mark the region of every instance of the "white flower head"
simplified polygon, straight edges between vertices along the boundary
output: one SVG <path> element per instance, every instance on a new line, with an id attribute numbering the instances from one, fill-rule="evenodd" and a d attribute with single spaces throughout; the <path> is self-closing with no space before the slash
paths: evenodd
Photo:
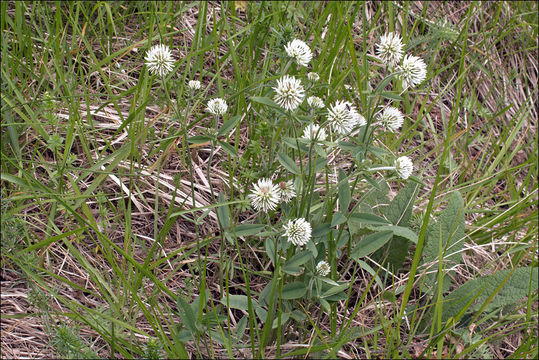
<path id="1" fill-rule="evenodd" d="M 208 104 L 206 110 L 212 114 L 217 115 L 222 115 L 227 112 L 228 107 L 226 101 L 220 98 L 216 98 L 208 101 Z"/>
<path id="2" fill-rule="evenodd" d="M 308 243 L 311 238 L 312 230 L 310 223 L 303 218 L 299 218 L 294 220 L 290 220 L 283 227 L 285 231 L 284 235 L 293 244 L 297 246 L 302 246 Z"/>
<path id="3" fill-rule="evenodd" d="M 301 84 L 300 80 L 292 76 L 285 75 L 278 80 L 277 81 L 277 86 L 273 88 L 276 93 L 274 97 L 275 102 L 285 109 L 291 111 L 297 108 L 302 102 L 305 96 L 303 87 Z"/>
<path id="4" fill-rule="evenodd" d="M 309 96 L 311 97 L 307 98 L 307 102 L 311 108 L 322 108 L 325 106 L 321 98 L 320 98 L 316 96 Z"/>
<path id="5" fill-rule="evenodd" d="M 315 82 L 319 80 L 320 79 L 319 75 L 315 72 L 309 72 L 307 75 L 307 77 L 310 81 Z"/>
<path id="6" fill-rule="evenodd" d="M 251 201 L 252 206 L 258 211 L 263 210 L 261 211 L 267 212 L 276 208 L 279 202 L 280 198 L 280 193 L 278 187 L 272 183 L 271 179 L 263 178 L 258 180 L 257 184 L 255 184 L 252 191 L 248 196 Z"/>
<path id="7" fill-rule="evenodd" d="M 427 71 L 427 66 L 421 58 L 414 56 L 405 55 L 401 66 L 398 67 L 398 71 L 400 71 L 399 77 L 403 82 L 403 87 L 412 87 L 416 86 L 424 81 L 426 77 Z"/>
<path id="8" fill-rule="evenodd" d="M 286 44 L 285 49 L 288 56 L 294 58 L 298 65 L 303 66 L 307 66 L 311 60 L 313 56 L 311 50 L 308 45 L 304 42 L 298 39 L 294 39 Z"/>
<path id="9" fill-rule="evenodd" d="M 400 36 L 394 33 L 389 33 L 384 35 L 380 38 L 380 42 L 381 43 L 377 44 L 378 48 L 378 53 L 381 60 L 388 66 L 393 66 L 399 63 L 403 56 L 403 50 L 404 46 L 402 40 Z"/>
<path id="10" fill-rule="evenodd" d="M 411 159 L 406 156 L 398 157 L 395 161 L 395 171 L 397 172 L 398 176 L 402 178 L 402 179 L 406 179 L 412 174 L 413 170 L 413 163 Z"/>
<path id="11" fill-rule="evenodd" d="M 171 72 L 173 68 L 174 60 L 172 56 L 172 52 L 168 46 L 160 44 L 152 47 L 147 53 L 145 59 L 146 64 L 149 70 L 153 74 L 157 74 L 161 76 L 164 76 Z"/>
<path id="12" fill-rule="evenodd" d="M 325 141 L 327 137 L 325 129 L 316 124 L 309 124 L 304 130 L 302 138 L 313 141 Z"/>
<path id="13" fill-rule="evenodd" d="M 321 261 L 317 264 L 316 269 L 316 273 L 321 276 L 327 276 L 330 272 L 330 265 L 325 261 Z"/>
<path id="14" fill-rule="evenodd" d="M 387 127 L 389 131 L 394 132 L 398 130 L 402 125 L 404 121 L 404 117 L 402 113 L 396 108 L 391 106 L 385 108 L 379 116 L 379 120 Z"/>
<path id="15" fill-rule="evenodd" d="M 287 203 L 296 196 L 296 192 L 292 180 L 290 180 L 286 182 L 280 182 L 278 186 L 279 190 L 280 198 L 281 202 L 283 202 Z"/>
<path id="16" fill-rule="evenodd" d="M 328 112 L 328 120 L 330 125 L 333 130 L 343 135 L 346 135 L 351 132 L 356 125 L 362 126 L 366 124 L 364 117 L 358 113 L 354 105 L 349 102 L 343 101 L 336 101 L 330 108 Z"/>
<path id="17" fill-rule="evenodd" d="M 194 90 L 192 91 L 199 90 L 201 88 L 201 84 L 200 81 L 196 80 L 190 80 L 188 83 L 188 85 L 189 89 Z"/>

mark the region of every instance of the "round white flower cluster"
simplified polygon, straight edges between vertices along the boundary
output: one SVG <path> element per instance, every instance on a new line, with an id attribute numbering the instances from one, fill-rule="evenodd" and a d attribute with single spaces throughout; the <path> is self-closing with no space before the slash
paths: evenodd
<path id="1" fill-rule="evenodd" d="M 321 98 L 320 98 L 316 96 L 310 96 L 307 100 L 308 105 L 313 108 L 322 108 L 325 106 Z"/>
<path id="2" fill-rule="evenodd" d="M 413 170 L 413 163 L 411 159 L 406 156 L 401 156 L 395 160 L 395 171 L 397 172 L 398 176 L 402 178 L 402 179 L 406 179 L 412 174 Z"/>
<path id="3" fill-rule="evenodd" d="M 201 82 L 197 80 L 190 80 L 188 83 L 188 85 L 189 89 L 194 90 L 192 91 L 199 90 L 201 87 Z"/>
<path id="4" fill-rule="evenodd" d="M 321 276 L 327 276 L 330 272 L 330 265 L 325 261 L 321 261 L 317 264 L 316 269 L 316 273 Z"/>
<path id="5" fill-rule="evenodd" d="M 145 61 L 150 73 L 159 75 L 164 76 L 171 72 L 173 68 L 174 60 L 172 56 L 172 52 L 168 46 L 160 44 L 152 47 L 146 54 Z"/>
<path id="6" fill-rule="evenodd" d="M 394 33 L 389 33 L 382 36 L 379 43 L 377 45 L 377 50 L 380 60 L 389 67 L 393 67 L 397 65 L 396 70 L 400 73 L 396 76 L 402 81 L 405 88 L 417 86 L 425 80 L 427 72 L 427 67 L 424 61 L 418 57 L 410 55 L 404 55 L 404 46 L 402 42 L 402 38 L 398 35 Z"/>
<path id="7" fill-rule="evenodd" d="M 313 141 L 325 141 L 327 137 L 325 129 L 316 124 L 309 124 L 304 130 L 302 138 Z"/>
<path id="8" fill-rule="evenodd" d="M 424 81 L 426 77 L 427 71 L 426 65 L 422 59 L 418 57 L 409 55 L 405 55 L 402 62 L 402 65 L 397 68 L 402 73 L 398 76 L 402 81 L 404 87 L 413 87 L 418 85 Z"/>
<path id="9" fill-rule="evenodd" d="M 303 66 L 307 66 L 311 60 L 313 56 L 311 51 L 308 45 L 304 42 L 298 39 L 295 39 L 289 42 L 288 42 L 285 48 L 287 55 L 294 59 L 298 65 Z"/>
<path id="10" fill-rule="evenodd" d="M 284 236 L 288 238 L 291 243 L 297 246 L 302 246 L 308 243 L 311 238 L 312 230 L 310 223 L 303 218 L 298 218 L 294 220 L 290 220 L 283 226 L 284 230 Z"/>
<path id="11" fill-rule="evenodd" d="M 292 180 L 291 180 L 284 182 L 280 182 L 278 188 L 279 188 L 279 192 L 280 200 L 283 202 L 287 203 L 291 201 L 296 195 L 295 187 L 294 186 Z"/>
<path id="12" fill-rule="evenodd" d="M 366 124 L 364 117 L 358 113 L 354 105 L 349 102 L 343 101 L 337 101 L 331 105 L 328 114 L 328 121 L 331 127 L 334 131 L 343 135 L 347 135 L 353 130 L 356 125 L 362 126 Z"/>
<path id="13" fill-rule="evenodd" d="M 404 121 L 404 116 L 397 108 L 389 106 L 385 108 L 379 116 L 379 120 L 392 132 L 397 131 L 402 125 Z"/>
<path id="14" fill-rule="evenodd" d="M 267 212 L 276 208 L 280 198 L 279 190 L 277 186 L 273 184 L 272 180 L 267 178 L 263 178 L 258 180 L 257 184 L 255 184 L 252 191 L 248 196 L 255 210 Z"/>
<path id="15" fill-rule="evenodd" d="M 276 93 L 274 97 L 275 102 L 285 109 L 291 111 L 295 110 L 302 102 L 305 96 L 304 89 L 301 84 L 300 80 L 292 76 L 285 75 L 278 80 L 277 81 L 277 86 L 273 88 Z"/>
<path id="16" fill-rule="evenodd" d="M 389 66 L 393 66 L 400 62 L 403 56 L 404 52 L 404 46 L 402 40 L 400 36 L 396 34 L 391 32 L 382 36 L 380 39 L 380 43 L 377 45 L 378 49 L 378 53 L 380 58 L 385 65 Z"/>
<path id="17" fill-rule="evenodd" d="M 258 180 L 257 184 L 254 185 L 252 190 L 248 197 L 256 211 L 260 211 L 267 212 L 276 209 L 278 204 L 281 202 L 289 203 L 296 195 L 296 191 L 292 180 L 280 182 L 279 184 L 273 184 L 272 180 L 268 178 L 263 178 Z"/>
<path id="18" fill-rule="evenodd" d="M 227 104 L 225 100 L 220 98 L 216 98 L 208 101 L 208 104 L 206 110 L 212 114 L 217 116 L 225 114 L 228 108 Z"/>
<path id="19" fill-rule="evenodd" d="M 307 74 L 307 77 L 310 81 L 315 82 L 319 80 L 320 79 L 319 75 L 315 72 L 311 72 Z"/>

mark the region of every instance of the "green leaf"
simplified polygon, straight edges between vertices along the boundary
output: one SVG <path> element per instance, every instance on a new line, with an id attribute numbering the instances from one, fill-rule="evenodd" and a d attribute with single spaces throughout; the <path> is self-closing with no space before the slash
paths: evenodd
<path id="1" fill-rule="evenodd" d="M 312 255 L 310 251 L 308 250 L 304 250 L 300 252 L 291 257 L 287 262 L 286 260 L 285 267 L 286 265 L 293 266 L 299 266 L 304 264 L 309 261 Z"/>
<path id="2" fill-rule="evenodd" d="M 462 253 L 460 250 L 463 248 L 465 237 L 464 203 L 461 195 L 458 191 L 454 191 L 451 195 L 449 203 L 440 216 L 439 221 L 433 221 L 429 224 L 423 252 L 424 256 L 422 260 L 422 264 L 432 263 L 438 260 L 439 244 L 442 243 L 442 248 L 443 261 L 447 263 L 449 268 L 453 264 L 460 263 L 462 259 Z M 427 286 L 433 285 L 435 280 L 435 274 L 428 274 L 426 282 Z"/>
<path id="3" fill-rule="evenodd" d="M 216 210 L 219 220 L 221 227 L 225 229 L 230 227 L 231 225 L 230 216 L 230 212 L 229 208 L 227 204 L 225 204 L 218 206 Z M 222 193 L 219 193 L 218 200 L 219 198 L 219 203 L 226 203 L 226 199 Z"/>
<path id="4" fill-rule="evenodd" d="M 387 220 L 379 216 L 369 213 L 364 213 L 354 212 L 356 213 L 352 213 L 349 219 L 349 222 L 353 223 L 361 227 L 365 227 L 367 225 L 388 225 L 389 223 Z"/>
<path id="5" fill-rule="evenodd" d="M 309 150 L 308 146 L 296 138 L 294 138 L 287 137 L 283 139 L 283 142 L 292 148 L 296 150 L 301 150 L 305 152 L 308 152 Z"/>
<path id="6" fill-rule="evenodd" d="M 410 240 L 394 234 L 392 240 L 387 244 L 388 252 L 382 254 L 382 255 L 379 259 L 383 259 L 387 255 L 387 262 L 391 267 L 391 271 L 395 272 L 402 268 L 404 262 L 408 255 L 410 246 Z M 417 241 L 417 235 L 416 237 L 416 243 Z"/>
<path id="7" fill-rule="evenodd" d="M 412 214 L 413 206 L 419 189 L 419 185 L 412 182 L 408 182 L 405 187 L 401 190 L 399 192 L 387 207 L 383 208 L 381 212 L 392 224 L 407 227 L 409 224 Z"/>
<path id="8" fill-rule="evenodd" d="M 384 90 L 385 88 L 392 80 L 397 74 L 396 72 L 393 73 L 387 76 L 379 83 L 375 89 L 374 88 L 373 94 L 380 94 L 385 92 Z"/>
<path id="9" fill-rule="evenodd" d="M 269 106 L 273 108 L 277 108 L 280 109 L 280 106 L 268 97 L 251 97 L 250 100 L 261 104 Z"/>
<path id="10" fill-rule="evenodd" d="M 320 298 L 319 301 L 324 311 L 329 314 L 331 311 L 331 307 L 329 303 L 329 302 L 324 299 Z"/>
<path id="11" fill-rule="evenodd" d="M 511 269 L 497 271 L 494 275 L 482 276 L 468 281 L 445 297 L 442 315 L 442 320 L 447 321 L 450 317 L 454 317 L 461 312 L 462 308 L 478 294 L 468 311 L 478 311 L 491 295 L 495 293 L 500 284 L 505 281 L 503 286 L 484 310 L 488 312 L 494 310 L 510 305 L 517 304 L 520 299 L 528 295 L 530 284 L 530 275 L 532 276 L 531 280 L 532 292 L 538 288 L 538 275 L 537 268 L 524 267 L 515 269 L 512 275 L 510 275 Z"/>
<path id="12" fill-rule="evenodd" d="M 378 230 L 389 230 L 393 231 L 394 235 L 391 241 L 383 248 L 377 251 L 373 256 L 375 260 L 380 261 L 387 257 L 388 266 L 390 266 L 392 271 L 396 271 L 401 268 L 404 261 L 408 255 L 410 242 L 417 243 L 418 238 L 416 234 L 408 228 L 412 214 L 413 206 L 419 190 L 419 185 L 413 182 L 407 182 L 406 186 L 402 189 L 398 193 L 388 206 L 380 207 L 380 212 L 394 225 L 380 226 Z"/>
<path id="13" fill-rule="evenodd" d="M 265 246 L 266 253 L 274 265 L 276 264 L 275 259 L 275 245 L 273 240 L 269 237 L 267 237 L 264 242 Z"/>
<path id="14" fill-rule="evenodd" d="M 229 308 L 243 310 L 248 310 L 248 300 L 247 296 L 243 295 L 228 295 L 228 304 Z M 220 301 L 223 305 L 227 306 L 227 296 L 224 296 Z M 255 300 L 251 299 L 252 302 L 255 307 L 257 305 Z"/>
<path id="15" fill-rule="evenodd" d="M 333 216 L 331 227 L 334 227 L 341 224 L 345 223 L 347 220 L 346 216 L 345 216 L 339 212 L 336 212 Z"/>
<path id="16" fill-rule="evenodd" d="M 397 101 L 404 101 L 404 98 L 394 93 L 385 91 L 380 93 L 380 96 L 387 99 Z"/>
<path id="17" fill-rule="evenodd" d="M 327 154 L 326 150 L 322 147 L 320 143 L 318 143 L 314 144 L 314 147 L 313 147 L 318 156 L 323 159 L 326 159 L 326 163 L 327 161 Z"/>
<path id="18" fill-rule="evenodd" d="M 197 144 L 201 144 L 209 142 L 212 138 L 208 136 L 204 135 L 198 135 L 190 137 L 186 140 L 190 143 Z"/>
<path id="19" fill-rule="evenodd" d="M 326 158 L 318 158 L 316 159 L 315 168 L 315 172 L 318 173 L 322 171 L 324 169 L 328 162 L 328 159 Z"/>
<path id="20" fill-rule="evenodd" d="M 337 144 L 339 148 L 345 151 L 352 151 L 358 148 L 358 145 L 355 144 L 350 142 L 342 141 Z"/>
<path id="21" fill-rule="evenodd" d="M 219 131 L 217 135 L 218 137 L 223 136 L 227 134 L 237 125 L 241 118 L 241 115 L 237 115 L 232 117 L 227 121 L 225 122 L 219 130 Z"/>
<path id="22" fill-rule="evenodd" d="M 247 314 L 246 316 L 244 316 L 238 321 L 237 326 L 235 330 L 235 336 L 238 341 L 241 340 L 245 332 L 247 324 L 248 318 Z"/>
<path id="23" fill-rule="evenodd" d="M 195 336 L 197 332 L 196 327 L 196 318 L 194 313 L 190 305 L 184 300 L 182 296 L 178 296 L 177 304 L 179 312 L 179 316 L 182 322 L 193 336 Z"/>
<path id="24" fill-rule="evenodd" d="M 283 271 L 289 275 L 298 276 L 302 274 L 303 270 L 301 267 L 294 265 L 289 265 L 285 264 L 283 267 Z"/>
<path id="25" fill-rule="evenodd" d="M 226 142 L 221 140 L 217 140 L 217 142 L 229 155 L 233 157 L 237 157 L 238 155 L 238 154 L 236 150 L 233 146 Z"/>
<path id="26" fill-rule="evenodd" d="M 377 191 L 382 192 L 384 191 L 384 189 L 379 182 L 378 182 L 371 177 L 367 174 L 363 173 L 365 174 L 362 174 L 362 177 L 374 187 Z"/>
<path id="27" fill-rule="evenodd" d="M 375 281 L 382 290 L 384 288 L 383 284 L 378 274 L 376 274 L 376 272 L 370 265 L 365 262 L 361 260 L 357 260 L 357 261 L 361 268 L 368 272 L 370 275 L 375 276 Z"/>
<path id="28" fill-rule="evenodd" d="M 239 224 L 241 225 L 237 225 L 234 229 L 234 232 L 238 237 L 243 236 L 249 236 L 259 234 L 265 227 L 265 225 L 261 224 Z"/>
<path id="29" fill-rule="evenodd" d="M 282 313 L 281 316 L 281 326 L 282 326 L 287 322 L 290 317 L 290 313 Z M 278 320 L 280 320 L 276 317 L 273 321 L 272 326 L 273 329 L 276 329 L 279 323 Z"/>
<path id="30" fill-rule="evenodd" d="M 305 313 L 304 313 L 299 310 L 293 310 L 291 314 L 290 314 L 293 319 L 299 322 L 300 322 L 304 321 L 307 317 Z"/>
<path id="31" fill-rule="evenodd" d="M 349 288 L 350 285 L 347 283 L 343 284 L 341 284 L 337 286 L 332 287 L 321 295 L 321 298 L 326 298 L 337 294 L 340 293 Z"/>
<path id="32" fill-rule="evenodd" d="M 279 153 L 277 154 L 279 162 L 289 171 L 294 174 L 299 175 L 301 174 L 300 170 L 294 161 L 287 155 L 283 153 Z"/>
<path id="33" fill-rule="evenodd" d="M 318 256 L 318 251 L 316 247 L 316 246 L 313 241 L 309 241 L 308 243 L 307 241 L 306 247 L 311 253 L 314 259 L 315 258 Z"/>
<path id="34" fill-rule="evenodd" d="M 374 146 L 369 146 L 368 149 L 369 153 L 370 152 L 376 157 L 382 161 L 389 155 L 390 155 L 390 152 L 382 148 Z"/>
<path id="35" fill-rule="evenodd" d="M 318 238 L 324 236 L 326 236 L 331 230 L 331 225 L 327 223 L 322 223 L 324 224 L 320 224 L 313 229 L 312 233 L 312 237 L 314 238 Z"/>
<path id="36" fill-rule="evenodd" d="M 376 207 L 385 206 L 389 204 L 388 198 L 389 186 L 385 180 L 381 178 L 378 182 L 366 176 L 363 177 L 372 184 L 374 188 L 369 191 L 362 196 L 362 202 L 359 209 L 362 212 L 372 212 L 372 208 Z M 385 222 L 388 223 L 388 221 Z"/>
<path id="37" fill-rule="evenodd" d="M 306 293 L 307 289 L 304 283 L 302 282 L 292 282 L 292 283 L 284 285 L 282 291 L 282 298 L 288 300 L 302 298 Z"/>
<path id="38" fill-rule="evenodd" d="M 375 231 L 392 231 L 395 236 L 399 236 L 404 238 L 416 244 L 418 239 L 418 236 L 411 229 L 399 226 L 393 225 L 384 225 L 380 226 L 366 226 L 365 228 Z"/>
<path id="39" fill-rule="evenodd" d="M 208 290 L 204 288 L 201 288 L 201 292 L 200 293 L 193 301 L 190 305 L 192 310 L 194 314 L 199 314 L 199 310 L 203 311 L 202 310 L 206 307 L 206 305 L 208 298 Z M 203 303 L 203 305 L 201 309 L 199 309 L 199 307 L 201 300 Z"/>
<path id="40" fill-rule="evenodd" d="M 338 174 L 338 182 L 339 205 L 341 212 L 347 214 L 351 199 L 351 195 L 350 186 L 348 182 L 348 178 L 342 169 L 339 169 Z"/>
<path id="41" fill-rule="evenodd" d="M 267 311 L 261 307 L 257 307 L 256 306 L 255 311 L 257 315 L 263 324 L 266 321 L 267 317 Z"/>
<path id="42" fill-rule="evenodd" d="M 359 242 L 355 249 L 352 252 L 351 257 L 356 260 L 363 257 L 371 254 L 387 243 L 393 236 L 393 231 L 379 231 L 381 232 L 376 232 L 365 237 L 361 240 Z"/>

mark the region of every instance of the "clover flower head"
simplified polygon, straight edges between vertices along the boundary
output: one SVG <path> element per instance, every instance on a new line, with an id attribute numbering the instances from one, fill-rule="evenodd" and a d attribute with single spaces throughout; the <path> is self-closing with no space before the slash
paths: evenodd
<path id="1" fill-rule="evenodd" d="M 395 171 L 397 172 L 398 176 L 402 178 L 402 179 L 406 179 L 412 174 L 413 170 L 413 163 L 411 159 L 406 156 L 398 157 L 395 161 Z"/>
<path id="2" fill-rule="evenodd" d="M 217 116 L 225 114 L 228 108 L 227 104 L 225 100 L 220 98 L 216 98 L 208 101 L 207 107 L 206 110 L 207 111 L 214 115 L 218 115 Z"/>
<path id="3" fill-rule="evenodd" d="M 292 180 L 291 180 L 284 182 L 284 181 L 279 183 L 278 186 L 280 198 L 281 202 L 283 202 L 287 203 L 296 196 L 296 193 L 294 185 Z"/>
<path id="4" fill-rule="evenodd" d="M 307 75 L 307 77 L 310 81 L 315 82 L 319 80 L 320 79 L 319 75 L 315 72 L 309 72 Z"/>
<path id="5" fill-rule="evenodd" d="M 399 63 L 403 56 L 403 50 L 404 46 L 402 40 L 400 36 L 391 32 L 384 35 L 380 38 L 380 43 L 376 45 L 378 47 L 377 51 L 382 62 L 388 66 L 393 66 Z"/>
<path id="6" fill-rule="evenodd" d="M 316 273 L 321 276 L 327 276 L 330 272 L 330 265 L 325 261 L 321 261 L 317 264 L 316 269 Z"/>
<path id="7" fill-rule="evenodd" d="M 338 133 L 345 135 L 351 132 L 356 125 L 362 126 L 366 124 L 364 117 L 358 113 L 354 105 L 349 102 L 343 101 L 337 101 L 331 105 L 328 114 L 328 121 L 332 129 Z"/>
<path id="8" fill-rule="evenodd" d="M 309 124 L 304 130 L 302 138 L 313 141 L 325 141 L 327 137 L 325 129 L 316 124 Z"/>
<path id="9" fill-rule="evenodd" d="M 298 39 L 294 39 L 286 44 L 285 49 L 288 56 L 294 58 L 298 65 L 303 66 L 307 66 L 311 60 L 313 56 L 311 50 L 308 45 L 304 42 Z"/>
<path id="10" fill-rule="evenodd" d="M 267 212 L 276 208 L 279 202 L 280 198 L 280 193 L 278 187 L 272 183 L 271 179 L 263 178 L 258 180 L 257 184 L 254 185 L 252 190 L 248 197 L 251 201 L 252 206 L 258 211 L 263 210 L 261 211 Z"/>
<path id="11" fill-rule="evenodd" d="M 403 59 L 402 64 L 397 70 L 400 71 L 399 78 L 402 80 L 404 87 L 412 87 L 416 86 L 424 81 L 426 77 L 427 71 L 427 67 L 425 63 L 421 58 L 414 56 L 409 55 L 405 55 Z"/>
<path id="12" fill-rule="evenodd" d="M 394 132 L 398 130 L 402 125 L 404 121 L 404 117 L 402 113 L 396 108 L 391 106 L 384 109 L 378 119 L 387 127 L 389 131 Z"/>
<path id="13" fill-rule="evenodd" d="M 300 105 L 303 100 L 305 95 L 303 86 L 301 84 L 300 80 L 292 76 L 285 75 L 278 80 L 277 81 L 277 86 L 273 88 L 276 93 L 274 97 L 275 102 L 285 109 L 291 111 L 296 109 Z"/>
<path id="14" fill-rule="evenodd" d="M 310 96 L 307 100 L 308 105 L 313 108 L 322 108 L 325 106 L 323 102 L 319 97 L 315 96 Z"/>
<path id="15" fill-rule="evenodd" d="M 201 82 L 197 80 L 190 80 L 188 83 L 188 85 L 189 89 L 194 90 L 192 91 L 199 90 L 201 87 Z"/>
<path id="16" fill-rule="evenodd" d="M 146 54 L 145 61 L 150 73 L 159 75 L 164 76 L 171 72 L 173 68 L 174 60 L 172 56 L 172 52 L 168 46 L 160 44 L 152 47 Z"/>
<path id="17" fill-rule="evenodd" d="M 308 243 L 311 238 L 312 230 L 310 223 L 303 218 L 299 218 L 294 220 L 289 220 L 283 227 L 285 232 L 284 235 L 293 244 L 297 246 L 302 246 Z"/>

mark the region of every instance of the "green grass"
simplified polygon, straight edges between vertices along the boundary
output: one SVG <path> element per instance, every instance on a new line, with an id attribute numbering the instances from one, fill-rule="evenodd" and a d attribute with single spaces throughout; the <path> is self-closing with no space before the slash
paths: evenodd
<path id="1" fill-rule="evenodd" d="M 537 354 L 537 177 L 537 4 L 533 2 L 453 3 L 243 2 L 70 2 L 66 3 L 2 2 L 1 133 L 2 276 L 8 296 L 2 311 L 3 356 L 180 358 L 193 357 L 481 357 L 535 358 Z M 275 82 L 285 73 L 304 79 L 308 71 L 318 72 L 321 79 L 305 92 L 323 98 L 325 105 L 344 99 L 354 103 L 372 131 L 376 106 L 393 102 L 405 115 L 405 123 L 397 133 L 361 131 L 346 143 L 312 147 L 296 141 L 311 118 L 323 124 L 326 110 L 311 113 L 306 103 L 292 116 L 272 104 Z M 389 30 L 401 33 L 408 53 L 421 57 L 428 66 L 427 80 L 420 86 L 404 92 L 399 79 L 388 77 L 386 87 L 377 87 L 388 72 L 373 56 L 378 38 Z M 255 212 L 246 197 L 258 179 L 274 176 L 280 180 L 296 179 L 298 197 L 269 215 Z M 303 216 L 313 225 L 313 240 L 303 253 L 280 238 L 284 221 Z M 144 63 L 145 52 L 158 43 L 169 45 L 176 61 L 174 71 L 163 79 L 149 73 Z M 308 69 L 290 63 L 283 46 L 294 37 L 305 41 L 315 53 Z M 399 180 L 393 171 L 366 171 L 370 167 L 387 166 L 404 154 L 414 160 L 414 179 Z M 229 111 L 216 119 L 205 111 L 208 99 L 226 98 Z M 326 259 L 332 268 L 325 282 L 312 274 L 317 261 Z M 463 295 L 457 311 L 450 295 L 463 286 L 473 286 L 473 296 Z M 40 323 L 38 341 L 22 344 L 16 339 L 33 332 Z M 202 90 L 192 94 L 185 84 L 193 78 L 202 81 Z"/>

